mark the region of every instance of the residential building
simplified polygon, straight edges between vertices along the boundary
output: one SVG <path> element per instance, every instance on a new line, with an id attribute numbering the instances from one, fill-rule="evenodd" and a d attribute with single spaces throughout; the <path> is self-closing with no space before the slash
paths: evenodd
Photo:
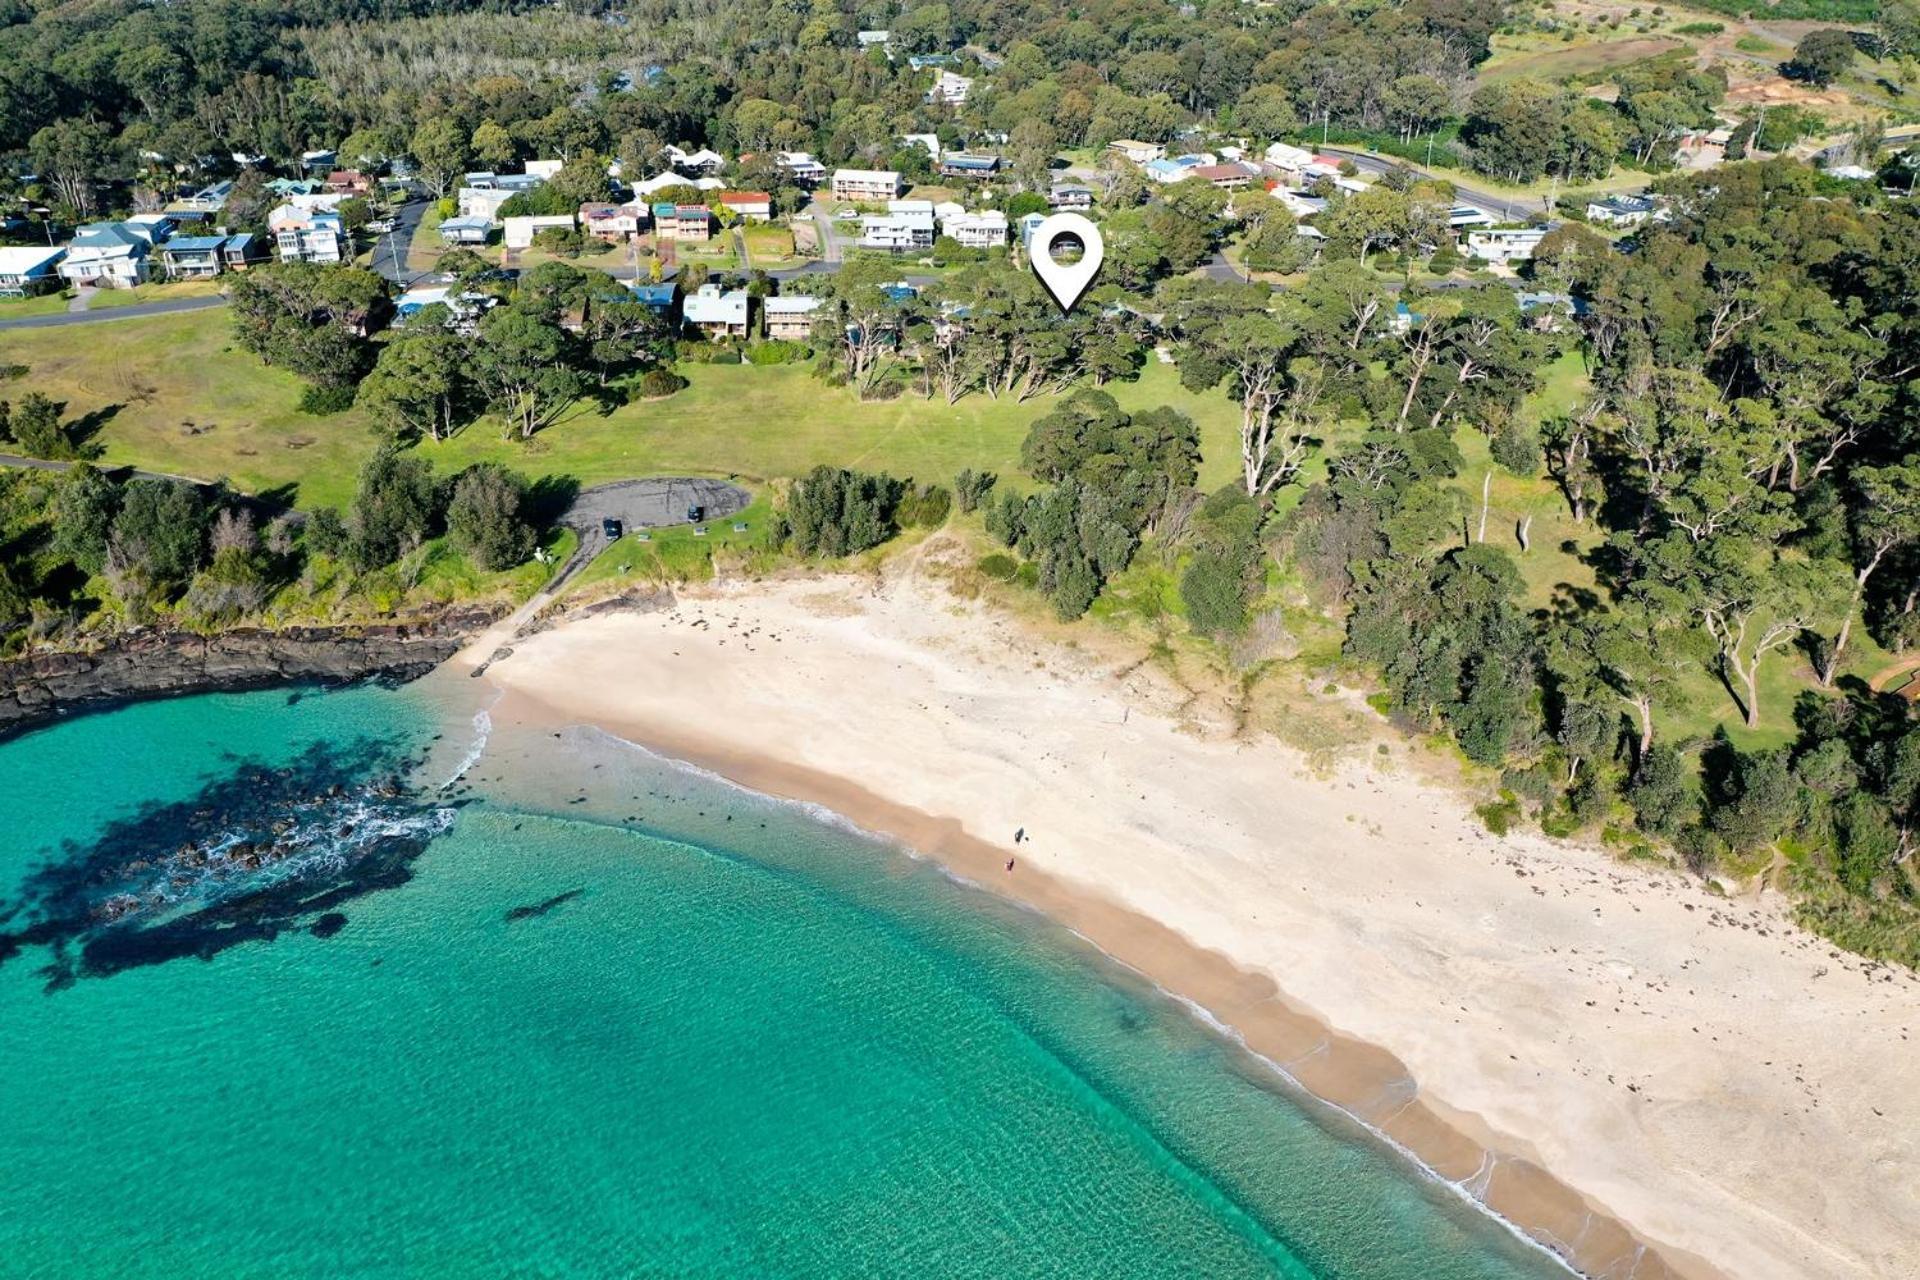
<path id="1" fill-rule="evenodd" d="M 483 220 L 490 226 L 497 222 L 500 207 L 516 193 L 510 190 L 490 187 L 461 187 L 458 192 L 456 201 L 459 220 L 474 219 Z"/>
<path id="2" fill-rule="evenodd" d="M 550 230 L 570 230 L 576 226 L 575 214 L 551 215 L 514 216 L 503 219 L 503 246 L 510 250 L 530 248 L 539 233 Z"/>
<path id="3" fill-rule="evenodd" d="M 174 202 L 170 208 L 184 212 L 215 213 L 222 210 L 230 197 L 234 184 L 231 180 L 220 180 Z"/>
<path id="4" fill-rule="evenodd" d="M 153 246 L 150 238 L 131 229 L 126 223 L 108 222 L 79 227 L 57 267 L 58 274 L 72 284 L 112 288 L 132 287 L 145 282 L 149 274 L 149 257 Z"/>
<path id="5" fill-rule="evenodd" d="M 691 152 L 674 145 L 664 147 L 664 153 L 669 160 L 672 168 L 699 176 L 706 176 L 715 173 L 726 164 L 725 156 L 704 147 Z"/>
<path id="6" fill-rule="evenodd" d="M 670 318 L 678 301 L 678 287 L 674 282 L 642 283 L 636 281 L 630 287 L 636 300 L 662 316 Z"/>
<path id="7" fill-rule="evenodd" d="M 180 228 L 179 220 L 171 215 L 163 213 L 144 213 L 134 215 L 125 220 L 124 226 L 147 241 L 150 246 L 162 243 Z"/>
<path id="8" fill-rule="evenodd" d="M 1256 175 L 1256 169 L 1238 162 L 1195 166 L 1189 171 L 1192 176 L 1223 190 L 1238 190 L 1247 187 Z"/>
<path id="9" fill-rule="evenodd" d="M 822 299 L 813 296 L 796 295 L 792 296 L 768 297 L 762 299 L 763 324 L 766 338 L 801 342 L 810 336 L 816 315 L 822 305 Z"/>
<path id="10" fill-rule="evenodd" d="M 534 173 L 510 174 L 500 174 L 489 171 L 477 171 L 464 174 L 462 188 L 493 190 L 502 190 L 510 192 L 530 191 L 544 185 L 546 178 Z"/>
<path id="11" fill-rule="evenodd" d="M 648 206 L 637 201 L 622 204 L 606 203 L 591 203 L 582 205 L 579 210 L 579 223 L 587 234 L 604 241 L 619 242 L 638 234 L 649 217 Z"/>
<path id="12" fill-rule="evenodd" d="M 772 196 L 766 192 L 743 191 L 722 193 L 718 199 L 723 208 L 744 220 L 764 222 L 772 218 Z"/>
<path id="13" fill-rule="evenodd" d="M 669 202 L 654 204 L 652 210 L 656 239 L 664 241 L 705 241 L 711 239 L 712 219 L 710 210 L 705 205 L 679 205 Z"/>
<path id="14" fill-rule="evenodd" d="M 942 67 L 948 65 L 952 60 L 951 55 L 943 53 L 909 55 L 908 60 L 910 69 L 917 72 L 925 69 Z"/>
<path id="15" fill-rule="evenodd" d="M 1005 246 L 1008 236 L 1008 223 L 1004 213 L 996 210 L 965 212 L 944 218 L 941 224 L 942 233 L 968 248 L 991 248 Z"/>
<path id="16" fill-rule="evenodd" d="M 926 96 L 927 103 L 957 107 L 964 105 L 968 99 L 973 81 L 952 71 L 940 70 Z"/>
<path id="17" fill-rule="evenodd" d="M 445 243 L 456 245 L 483 245 L 487 243 L 494 225 L 494 219 L 489 215 L 475 214 L 445 219 L 438 224 L 438 231 Z"/>
<path id="18" fill-rule="evenodd" d="M 1583 317 L 1588 309 L 1586 300 L 1564 292 L 1542 291 L 1518 291 L 1515 297 L 1521 313 L 1531 327 L 1544 332 L 1559 332 L 1569 321 Z"/>
<path id="19" fill-rule="evenodd" d="M 225 269 L 226 260 L 223 252 L 227 238 L 223 235 L 185 236 L 172 238 L 158 248 L 166 279 L 201 279 L 217 277 Z"/>
<path id="20" fill-rule="evenodd" d="M 324 182 L 325 191 L 345 196 L 364 197 L 371 195 L 373 188 L 373 180 L 359 169 L 331 170 Z"/>
<path id="21" fill-rule="evenodd" d="M 633 191 L 636 198 L 648 198 L 668 189 L 679 187 L 702 189 L 702 180 L 683 174 L 673 170 L 669 170 L 634 185 Z"/>
<path id="22" fill-rule="evenodd" d="M 808 152 L 780 152 L 776 154 L 776 164 L 788 173 L 796 184 L 809 189 L 817 185 L 827 177 L 826 167 Z"/>
<path id="23" fill-rule="evenodd" d="M 243 271 L 263 260 L 265 256 L 265 240 L 250 231 L 226 236 L 221 252 L 226 271 Z"/>
<path id="24" fill-rule="evenodd" d="M 288 196 L 284 203 L 303 212 L 337 212 L 340 204 L 346 197 L 335 193 L 317 191 L 303 194 L 298 193 Z"/>
<path id="25" fill-rule="evenodd" d="M 1019 242 L 1023 249 L 1029 248 L 1033 234 L 1046 219 L 1047 215 L 1036 212 L 1022 216 L 1014 225 L 1018 228 Z"/>
<path id="26" fill-rule="evenodd" d="M 900 142 L 906 146 L 917 145 L 926 151 L 931 160 L 937 163 L 942 156 L 943 148 L 937 135 L 933 133 L 911 133 L 900 135 Z"/>
<path id="27" fill-rule="evenodd" d="M 1546 228 L 1480 230 L 1469 232 L 1466 237 L 1466 248 L 1470 255 L 1492 263 L 1507 263 L 1531 259 L 1536 248 L 1548 232 Z"/>
<path id="28" fill-rule="evenodd" d="M 1628 196 L 1614 196 L 1602 200 L 1589 202 L 1584 209 L 1589 222 L 1615 227 L 1630 228 L 1645 222 L 1653 213 L 1656 205 L 1650 200 L 1642 197 Z"/>
<path id="29" fill-rule="evenodd" d="M 1264 156 L 1266 163 L 1287 174 L 1297 176 L 1303 173 L 1313 161 L 1313 153 L 1309 150 L 1281 142 L 1274 142 L 1265 149 Z"/>
<path id="30" fill-rule="evenodd" d="M 1085 211 L 1092 207 L 1094 194 L 1091 188 L 1075 184 L 1059 184 L 1051 187 L 1048 198 L 1050 207 L 1064 211 Z"/>
<path id="31" fill-rule="evenodd" d="M 949 152 L 939 162 L 939 172 L 944 176 L 977 179 L 991 178 L 1001 170 L 1002 162 L 998 155 Z"/>
<path id="32" fill-rule="evenodd" d="M 833 171 L 831 182 L 831 194 L 834 199 L 868 202 L 876 202 L 894 199 L 900 196 L 906 188 L 898 171 L 885 171 L 843 168 Z"/>
<path id="33" fill-rule="evenodd" d="M 1144 165 L 1165 156 L 1165 148 L 1157 144 L 1128 139 L 1119 139 L 1109 143 L 1107 149 L 1121 155 L 1136 165 Z"/>
<path id="34" fill-rule="evenodd" d="M 1270 193 L 1272 197 L 1282 203 L 1296 219 L 1312 217 L 1325 211 L 1327 200 L 1319 197 L 1306 196 L 1285 187 L 1274 187 Z"/>
<path id="35" fill-rule="evenodd" d="M 1198 166 L 1183 165 L 1176 160 L 1162 158 L 1158 158 L 1145 163 L 1142 167 L 1145 174 L 1150 180 L 1157 183 L 1168 184 L 1185 180 L 1193 176 Z"/>
<path id="36" fill-rule="evenodd" d="M 496 295 L 475 291 L 456 292 L 451 286 L 411 288 L 395 300 L 395 315 L 400 322 L 412 321 L 430 306 L 441 305 L 448 309 L 447 328 L 469 333 L 476 327 L 480 317 L 501 301 Z"/>
<path id="37" fill-rule="evenodd" d="M 322 149 L 307 151 L 302 154 L 299 167 L 304 171 L 310 173 L 320 173 L 332 170 L 337 162 L 336 152 Z"/>
<path id="38" fill-rule="evenodd" d="M 289 199 L 295 196 L 314 193 L 322 190 L 322 183 L 317 179 L 274 178 L 267 181 L 265 185 L 269 193 L 283 200 Z"/>
<path id="39" fill-rule="evenodd" d="M 861 217 L 860 247 L 895 251 L 931 247 L 935 236 L 935 214 L 932 202 L 921 200 L 891 200 L 886 215 L 869 215 Z"/>
<path id="40" fill-rule="evenodd" d="M 856 40 L 859 47 L 864 50 L 876 47 L 884 48 L 890 40 L 890 30 L 861 30 L 856 33 Z"/>
<path id="41" fill-rule="evenodd" d="M 550 180 L 564 167 L 564 161 L 559 159 L 547 159 L 543 160 L 528 160 L 523 166 L 523 176 L 537 179 L 542 182 Z"/>
<path id="42" fill-rule="evenodd" d="M 339 263 L 351 257 L 344 223 L 337 212 L 323 209 L 302 209 L 292 204 L 284 204 L 271 211 L 268 220 L 269 229 L 273 236 L 276 256 L 280 261 L 300 261 L 320 263 Z"/>
<path id="43" fill-rule="evenodd" d="M 684 299 L 683 320 L 711 340 L 747 336 L 750 317 L 750 297 L 745 289 L 725 290 L 718 284 L 708 282 Z"/>
<path id="44" fill-rule="evenodd" d="M 50 246 L 46 247 L 0 247 L 0 297 L 24 297 L 54 290 L 60 287 L 61 277 L 57 267 L 68 251 L 65 247 Z"/>
<path id="45" fill-rule="evenodd" d="M 1485 211 L 1469 205 L 1456 205 L 1449 210 L 1448 226 L 1455 232 L 1472 228 L 1493 226 L 1496 220 Z"/>

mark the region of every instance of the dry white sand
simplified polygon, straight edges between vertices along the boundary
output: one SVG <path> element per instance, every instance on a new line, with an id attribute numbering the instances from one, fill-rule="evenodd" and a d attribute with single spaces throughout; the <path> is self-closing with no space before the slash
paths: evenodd
<path id="1" fill-rule="evenodd" d="M 905 571 L 887 581 L 847 578 L 701 587 L 667 610 L 584 617 L 527 639 L 488 672 L 518 711 L 592 723 L 713 766 L 761 788 L 822 801 L 962 866 L 997 890 L 1034 901 L 1170 987 L 1201 1000 L 1314 1089 L 1367 1117 L 1593 1273 L 1806 1277 L 1920 1277 L 1920 981 L 1905 971 L 1866 964 L 1795 928 L 1774 896 L 1728 902 L 1676 873 L 1613 863 L 1602 852 L 1529 835 L 1491 837 L 1458 796 L 1373 753 L 1322 776 L 1287 746 L 1175 722 L 1178 694 L 1145 668 L 1122 673 Z M 1191 945 L 1160 945 L 1167 928 Z M 1302 1025 L 1337 1031 L 1303 1039 Z"/>

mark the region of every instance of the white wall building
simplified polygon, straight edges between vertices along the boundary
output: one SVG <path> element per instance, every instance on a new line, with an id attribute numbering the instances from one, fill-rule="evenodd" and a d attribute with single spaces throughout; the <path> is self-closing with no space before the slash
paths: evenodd
<path id="1" fill-rule="evenodd" d="M 972 248 L 990 248 L 1004 246 L 1008 238 L 1008 222 L 1003 212 L 995 210 L 963 212 L 945 217 L 941 224 L 942 232 L 965 247 Z"/>
<path id="2" fill-rule="evenodd" d="M 572 229 L 576 224 L 576 216 L 572 214 L 557 215 L 508 217 L 503 220 L 503 245 L 509 249 L 525 249 L 532 246 L 534 238 L 539 232 L 552 229 Z"/>
<path id="3" fill-rule="evenodd" d="M 1523 229 L 1500 229 L 1471 231 L 1466 236 L 1466 250 L 1473 256 L 1489 262 L 1506 263 L 1531 259 L 1536 248 L 1549 232 L 1544 228 L 1527 228 Z"/>

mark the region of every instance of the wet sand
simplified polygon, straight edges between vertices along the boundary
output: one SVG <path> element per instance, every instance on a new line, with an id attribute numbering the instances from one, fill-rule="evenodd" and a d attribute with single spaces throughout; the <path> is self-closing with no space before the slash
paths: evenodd
<path id="1" fill-rule="evenodd" d="M 1063 924 L 1204 1012 L 1309 1091 L 1360 1118 L 1520 1229 L 1593 1276 L 1898 1276 L 1920 1269 L 1914 1173 L 1920 1102 L 1911 1030 L 1920 1020 L 1920 982 L 1837 954 L 1784 921 L 1778 901 L 1730 902 L 1673 873 L 1618 867 L 1599 851 L 1483 831 L 1460 798 L 1385 758 L 1364 754 L 1321 777 L 1296 752 L 1175 716 L 1174 690 L 1033 637 L 993 611 L 951 600 L 935 582 L 907 576 L 706 588 L 665 609 L 583 617 L 522 641 L 486 674 L 505 691 L 495 721 L 591 723 L 765 793 L 821 804 Z"/>

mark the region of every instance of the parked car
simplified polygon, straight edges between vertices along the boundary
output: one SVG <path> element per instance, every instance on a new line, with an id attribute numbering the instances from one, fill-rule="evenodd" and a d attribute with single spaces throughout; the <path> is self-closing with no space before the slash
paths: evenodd
<path id="1" fill-rule="evenodd" d="M 623 535 L 624 529 L 623 523 L 615 518 L 609 517 L 603 519 L 601 526 L 603 534 L 609 542 L 617 540 Z"/>
<path id="2" fill-rule="evenodd" d="M 686 519 L 688 523 L 698 523 L 705 518 L 705 509 L 703 505 L 693 504 L 687 508 Z"/>

